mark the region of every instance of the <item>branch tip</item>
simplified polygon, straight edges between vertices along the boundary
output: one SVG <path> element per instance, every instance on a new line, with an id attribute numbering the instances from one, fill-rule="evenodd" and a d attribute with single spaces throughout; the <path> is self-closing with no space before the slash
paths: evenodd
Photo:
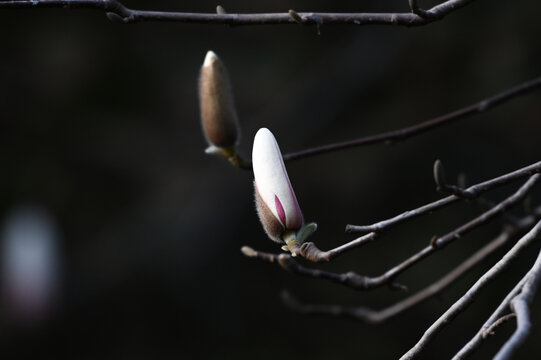
<path id="1" fill-rule="evenodd" d="M 256 257 L 258 253 L 252 248 L 248 246 L 243 246 L 242 248 L 241 246 L 241 251 L 245 256 L 250 257 Z"/>
<path id="2" fill-rule="evenodd" d="M 217 5 L 216 9 L 216 13 L 219 15 L 223 15 L 227 14 L 226 10 L 220 5 Z"/>

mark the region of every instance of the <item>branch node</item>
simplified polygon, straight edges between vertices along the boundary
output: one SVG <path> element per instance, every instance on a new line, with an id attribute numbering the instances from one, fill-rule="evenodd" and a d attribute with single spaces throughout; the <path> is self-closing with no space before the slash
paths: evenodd
<path id="1" fill-rule="evenodd" d="M 124 18 L 117 14 L 113 12 L 106 12 L 106 15 L 109 20 L 115 23 L 118 23 L 123 24 L 128 22 L 126 18 Z"/>
<path id="2" fill-rule="evenodd" d="M 225 9 L 220 5 L 217 5 L 216 9 L 216 13 L 219 15 L 226 15 L 227 13 Z"/>
<path id="3" fill-rule="evenodd" d="M 303 24 L 304 22 L 304 20 L 295 10 L 291 9 L 288 12 L 291 20 L 299 24 Z"/>
<path id="4" fill-rule="evenodd" d="M 434 164 L 433 169 L 433 173 L 435 182 L 437 186 L 436 189 L 441 192 L 448 193 L 452 194 L 458 197 L 466 199 L 472 199 L 476 197 L 476 193 L 468 190 L 465 190 L 460 187 L 453 185 L 449 185 L 446 180 L 445 171 L 441 160 L 437 159 Z"/>
<path id="5" fill-rule="evenodd" d="M 442 15 L 439 15 L 429 10 L 428 11 L 423 9 L 419 7 L 416 0 L 409 0 L 409 5 L 412 13 L 422 18 L 423 19 L 431 19 L 429 20 L 435 19 L 439 19 L 443 17 Z"/>
<path id="6" fill-rule="evenodd" d="M 345 277 L 345 281 L 344 281 L 347 285 L 352 287 L 356 289 L 366 289 L 368 288 L 367 279 L 366 277 L 358 274 L 354 272 L 351 271 L 344 274 L 343 274 Z"/>
<path id="7" fill-rule="evenodd" d="M 324 252 L 319 249 L 313 242 L 307 242 L 302 244 L 299 250 L 300 255 L 304 258 L 310 261 L 315 262 L 330 262 L 330 257 L 328 252 Z"/>

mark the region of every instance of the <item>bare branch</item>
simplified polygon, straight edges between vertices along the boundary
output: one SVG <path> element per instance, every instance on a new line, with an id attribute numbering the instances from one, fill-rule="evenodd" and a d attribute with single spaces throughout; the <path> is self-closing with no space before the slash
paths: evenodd
<path id="1" fill-rule="evenodd" d="M 509 208 L 525 198 L 528 193 L 537 183 L 541 178 L 541 174 L 535 174 L 529 178 L 527 182 L 514 194 L 490 209 L 476 218 L 463 225 L 451 232 L 434 240 L 431 246 L 438 247 L 442 247 L 480 226 L 486 223 L 500 213 L 504 213 Z"/>
<path id="2" fill-rule="evenodd" d="M 449 205 L 461 199 L 454 195 L 452 195 L 412 210 L 407 211 L 394 217 L 366 226 L 346 225 L 346 232 L 364 233 L 375 232 L 381 232 L 412 218 L 429 213 Z M 504 185 L 513 181 L 541 172 L 541 161 L 512 172 L 475 185 L 468 188 L 463 191 L 468 191 L 473 198 L 493 188 Z"/>
<path id="3" fill-rule="evenodd" d="M 343 316 L 350 317 L 368 323 L 374 324 L 383 322 L 388 320 L 437 294 L 452 284 L 476 265 L 482 261 L 488 256 L 503 245 L 520 231 L 525 230 L 508 227 L 502 233 L 488 244 L 483 247 L 445 276 L 413 295 L 400 301 L 393 305 L 380 310 L 376 310 L 365 307 L 346 307 L 338 305 L 320 305 L 302 304 L 297 301 L 288 293 L 283 293 L 283 299 L 287 306 L 293 310 L 308 314 Z M 531 226 L 532 220 L 529 225 Z"/>
<path id="4" fill-rule="evenodd" d="M 258 251 L 244 245 L 241 250 L 245 256 L 254 258 L 268 262 L 277 264 L 287 271 L 295 274 L 318 279 L 322 279 L 341 284 L 357 290 L 366 290 L 374 287 L 374 286 L 368 277 L 351 272 L 341 274 L 315 269 L 310 269 L 303 266 L 298 263 L 288 254 L 275 254 Z"/>
<path id="5" fill-rule="evenodd" d="M 541 77 L 539 77 L 521 84 L 505 91 L 466 107 L 406 128 L 391 131 L 347 141 L 324 145 L 299 151 L 285 154 L 283 156 L 284 161 L 289 161 L 296 160 L 338 150 L 375 144 L 402 141 L 449 123 L 480 113 L 504 103 L 514 98 L 528 93 L 541 88 Z M 233 165 L 246 170 L 251 169 L 251 161 L 240 157 L 237 153 L 230 161 Z M 455 193 L 455 195 L 461 195 L 461 193 Z M 466 197 L 463 193 L 461 197 Z M 0 0 L 0 9 L 2 4 Z"/>
<path id="6" fill-rule="evenodd" d="M 395 266 L 376 278 L 370 278 L 370 282 L 374 287 L 380 285 L 385 284 L 392 280 L 397 276 L 409 268 L 435 252 L 461 237 L 462 235 L 487 222 L 499 213 L 504 211 L 524 198 L 527 194 L 540 179 L 541 175 L 534 175 L 512 195 L 491 209 L 469 222 L 452 231 L 441 237 L 432 240 L 430 245 L 424 248 L 401 263 Z"/>
<path id="7" fill-rule="evenodd" d="M 456 302 L 427 330 L 417 344 L 405 354 L 401 358 L 401 360 L 408 360 L 418 358 L 432 339 L 448 324 L 453 320 L 469 306 L 486 286 L 506 269 L 510 266 L 510 265 L 520 254 L 525 248 L 538 238 L 541 232 L 541 220 L 535 226 L 514 245 L 512 249 L 505 254 L 501 260 L 500 260 L 488 271 Z"/>
<path id="8" fill-rule="evenodd" d="M 512 354 L 523 342 L 529 333 L 529 307 L 539 284 L 541 273 L 541 252 L 534 265 L 528 272 L 515 286 L 509 293 L 494 312 L 477 333 L 453 358 L 453 360 L 463 360 L 469 357 L 481 344 L 486 338 L 494 332 L 495 328 L 516 315 L 518 327 L 515 333 L 501 349 L 495 359 L 500 355 L 500 360 L 509 358 Z M 513 308 L 515 313 L 503 315 L 509 308 Z M 520 302 L 519 308 L 516 307 L 515 301 Z M 517 318 L 519 313 L 522 319 Z"/>
<path id="9" fill-rule="evenodd" d="M 124 23 L 133 23 L 153 21 L 188 23 L 223 24 L 238 26 L 243 25 L 299 24 L 308 25 L 317 25 L 339 23 L 345 24 L 364 25 L 379 24 L 408 26 L 422 26 L 441 19 L 450 13 L 459 9 L 475 0 L 448 0 L 422 13 L 426 16 L 420 16 L 414 13 L 330 13 L 296 12 L 294 17 L 289 12 L 279 13 L 240 14 L 216 12 L 218 13 L 196 13 L 149 11 L 130 9 L 124 6 L 120 1 L 114 0 L 43 0 L 39 1 L 27 0 L 19 0 L 17 1 L 0 1 L 0 9 L 60 8 L 85 8 L 106 11 L 109 18 L 113 21 Z"/>
<path id="10" fill-rule="evenodd" d="M 531 329 L 530 312 L 530 306 L 541 282 L 541 252 L 540 252 L 534 265 L 529 272 L 528 277 L 524 285 L 523 285 L 521 293 L 511 300 L 511 307 L 515 312 L 517 320 L 517 328 L 511 337 L 494 357 L 494 360 L 509 360 L 525 341 L 529 334 Z"/>
<path id="11" fill-rule="evenodd" d="M 475 203 L 479 206 L 484 209 L 490 209 L 497 205 L 493 202 L 483 197 L 479 197 L 475 199 Z M 519 226 L 521 219 L 514 215 L 508 212 L 506 212 L 502 214 L 502 215 L 505 220 L 505 221 L 514 226 Z M 532 211 L 532 216 L 533 214 L 533 209 Z"/>
<path id="12" fill-rule="evenodd" d="M 380 236 L 379 233 L 397 224 L 415 216 L 430 212 L 449 204 L 459 199 L 459 197 L 453 195 L 422 207 L 404 213 L 387 220 L 368 226 L 361 226 L 347 225 L 346 231 L 352 232 L 355 230 L 363 232 L 367 230 L 371 232 L 338 247 L 327 251 L 322 251 L 312 242 L 304 243 L 299 250 L 299 254 L 308 260 L 315 262 L 327 262 L 340 255 L 354 248 L 360 247 L 374 240 Z M 440 238 L 435 238 L 432 245 L 423 250 L 424 252 L 417 261 L 423 257 L 434 251 L 433 247 L 443 246 L 458 236 L 461 236 L 488 221 L 496 215 L 500 213 L 507 215 L 504 210 L 519 201 L 524 197 L 532 186 L 538 181 L 538 177 L 529 180 L 516 194 L 496 206 L 485 200 L 483 203 L 491 208 L 479 217 Z M 506 184 L 505 182 L 514 180 L 520 174 L 529 175 L 534 171 L 541 172 L 541 162 L 535 164 L 516 171 L 474 186 L 462 191 L 466 191 L 473 196 L 477 196 L 483 192 L 489 190 L 493 186 Z M 516 226 L 518 224 L 518 220 L 511 216 L 505 218 Z M 506 181 L 500 182 L 502 178 Z"/>
<path id="13" fill-rule="evenodd" d="M 495 322 L 503 316 L 508 310 L 511 301 L 521 290 L 528 277 L 527 273 L 515 286 L 508 294 L 477 333 L 451 360 L 463 360 L 470 356 L 481 344 L 486 338 L 485 334 L 491 329 Z"/>
<path id="14" fill-rule="evenodd" d="M 504 103 L 518 96 L 523 95 L 541 88 L 541 77 L 539 77 L 502 92 L 471 105 L 409 127 L 342 142 L 325 145 L 290 153 L 284 155 L 284 160 L 294 160 L 339 150 L 379 143 L 385 143 L 401 141 L 439 127 L 476 114 L 481 113 L 496 106 Z"/>

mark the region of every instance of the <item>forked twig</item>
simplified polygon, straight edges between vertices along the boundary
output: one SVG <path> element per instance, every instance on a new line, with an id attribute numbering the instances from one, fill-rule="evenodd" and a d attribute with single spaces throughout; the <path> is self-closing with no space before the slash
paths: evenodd
<path id="1" fill-rule="evenodd" d="M 494 323 L 508 312 L 510 302 L 521 290 L 528 277 L 527 273 L 515 286 L 508 294 L 476 334 L 451 360 L 463 360 L 470 356 L 475 350 L 477 350 L 482 343 L 487 337 L 487 333 Z"/>
<path id="2" fill-rule="evenodd" d="M 493 280 L 509 267 L 512 262 L 521 254 L 523 250 L 541 235 L 541 220 L 536 225 L 515 244 L 511 250 L 510 250 L 488 271 L 456 302 L 432 325 L 425 332 L 417 344 L 401 357 L 401 360 L 409 360 L 418 358 L 422 353 L 430 341 L 448 324 L 467 308 L 476 298 L 480 292 Z"/>
<path id="3" fill-rule="evenodd" d="M 410 210 L 386 220 L 367 226 L 346 225 L 346 232 L 355 232 L 368 233 L 364 235 L 338 247 L 327 251 L 322 251 L 312 242 L 308 242 L 302 245 L 300 249 L 300 255 L 309 260 L 315 262 L 327 262 L 344 253 L 350 250 L 364 245 L 380 237 L 383 232 L 398 224 L 415 217 L 433 212 L 444 207 L 448 206 L 462 198 L 452 195 L 420 207 L 416 209 Z M 472 186 L 465 190 L 469 192 L 473 197 L 477 197 L 483 193 L 495 187 L 504 185 L 515 180 L 541 172 L 541 161 L 512 172 Z M 506 205 L 499 208 L 493 207 L 482 215 L 488 219 L 482 218 L 472 223 L 471 222 L 441 238 L 436 238 L 436 246 L 446 245 L 453 237 L 460 236 L 478 226 L 506 208 Z M 518 197 L 510 200 L 512 205 L 526 195 L 519 192 Z M 537 180 L 533 178 L 531 185 L 532 187 Z M 428 247 L 425 251 L 432 252 Z"/>
<path id="4" fill-rule="evenodd" d="M 510 359 L 513 355 L 520 347 L 524 343 L 530 332 L 531 327 L 530 312 L 530 308 L 541 281 L 541 252 L 540 252 L 534 265 L 529 272 L 528 277 L 522 288 L 521 293 L 514 297 L 511 301 L 511 307 L 516 315 L 517 323 L 517 329 L 494 357 L 495 360 L 505 360 Z"/>
<path id="5" fill-rule="evenodd" d="M 455 202 L 462 199 L 456 195 L 452 195 L 412 210 L 407 211 L 391 218 L 367 226 L 347 225 L 345 230 L 348 232 L 358 233 L 381 232 L 412 218 L 430 213 L 434 211 L 450 205 Z M 464 190 L 469 192 L 473 198 L 489 190 L 537 173 L 541 173 L 541 161 L 506 174 L 469 187 Z"/>

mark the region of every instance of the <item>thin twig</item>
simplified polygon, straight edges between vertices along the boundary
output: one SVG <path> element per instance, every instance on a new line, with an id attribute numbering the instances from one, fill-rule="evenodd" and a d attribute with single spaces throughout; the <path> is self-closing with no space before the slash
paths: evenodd
<path id="1" fill-rule="evenodd" d="M 538 238 L 541 232 L 541 220 L 535 226 L 514 245 L 512 249 L 507 252 L 500 261 L 499 261 L 488 271 L 456 302 L 432 325 L 429 328 L 415 346 L 402 356 L 400 360 L 406 360 L 415 359 L 419 357 L 425 349 L 428 344 L 443 328 L 453 320 L 469 306 L 486 286 L 506 269 L 522 252 L 525 248 Z"/>
<path id="2" fill-rule="evenodd" d="M 503 213 L 510 207 L 525 198 L 528 193 L 537 183 L 541 178 L 541 174 L 535 174 L 529 178 L 527 182 L 514 194 L 482 214 L 478 217 L 470 221 L 451 232 L 434 240 L 431 246 L 438 247 L 442 247 L 480 226 L 486 223 L 498 214 Z"/>
<path id="3" fill-rule="evenodd" d="M 337 143 L 325 145 L 290 153 L 284 155 L 284 160 L 294 160 L 343 149 L 379 143 L 385 143 L 401 141 L 428 131 L 438 127 L 485 111 L 519 96 L 541 88 L 541 77 L 528 81 L 471 105 L 415 125 L 401 129 Z"/>
<path id="4" fill-rule="evenodd" d="M 433 253 L 439 248 L 443 247 L 478 227 L 486 223 L 499 214 L 505 214 L 505 210 L 521 201 L 536 184 L 541 178 L 539 173 L 530 177 L 526 183 L 522 186 L 512 195 L 474 219 L 441 237 L 434 237 L 430 245 L 426 247 L 399 265 L 391 269 L 384 274 L 374 279 L 380 279 L 374 282 L 375 287 L 379 282 L 386 283 L 389 279 L 394 277 L 416 263 Z M 308 260 L 315 262 L 327 262 L 340 255 L 352 249 L 363 245 L 378 238 L 378 233 L 373 231 L 356 239 L 334 249 L 326 251 L 319 250 L 315 244 L 311 242 L 303 244 L 300 249 L 299 254 Z M 407 213 L 411 214 L 413 210 Z"/>
<path id="5" fill-rule="evenodd" d="M 381 232 L 412 218 L 429 213 L 449 205 L 461 199 L 454 195 L 452 195 L 412 210 L 408 211 L 388 219 L 367 226 L 347 225 L 346 232 L 362 233 Z M 475 197 L 493 188 L 504 185 L 513 181 L 541 172 L 541 161 L 506 174 L 475 185 L 470 187 L 465 190 L 472 194 Z"/>
<path id="6" fill-rule="evenodd" d="M 463 360 L 465 359 L 475 352 L 486 338 L 485 334 L 493 325 L 501 317 L 508 311 L 511 300 L 521 291 L 522 287 L 528 278 L 529 271 L 514 287 L 506 296 L 497 308 L 491 315 L 481 328 L 472 338 L 467 344 L 463 346 L 460 350 L 451 360 Z"/>
<path id="7" fill-rule="evenodd" d="M 494 334 L 496 329 L 509 320 L 516 317 L 516 313 L 511 313 L 504 315 L 499 318 L 487 329 L 483 332 L 482 337 L 485 338 Z"/>
<path id="8" fill-rule="evenodd" d="M 304 267 L 297 262 L 288 254 L 275 254 L 258 251 L 246 246 L 241 248 L 242 253 L 246 256 L 268 262 L 277 264 L 287 271 L 296 274 L 317 279 L 322 279 L 341 284 L 356 290 L 367 290 L 375 287 L 370 278 L 365 276 L 360 275 L 354 272 L 349 272 L 340 274 L 317 269 L 312 269 Z M 394 287 L 401 287 L 397 284 L 394 284 Z"/>
<path id="9" fill-rule="evenodd" d="M 515 286 L 508 294 L 477 333 L 451 360 L 464 360 L 476 351 L 486 338 L 485 335 L 492 325 L 508 311 L 510 302 L 521 290 L 528 277 L 527 273 Z"/>
<path id="10" fill-rule="evenodd" d="M 479 250 L 446 275 L 440 279 L 413 295 L 390 306 L 380 310 L 376 310 L 365 307 L 346 307 L 338 305 L 323 305 L 301 304 L 288 293 L 283 293 L 283 299 L 288 307 L 293 310 L 308 314 L 344 316 L 365 322 L 374 324 L 386 321 L 439 293 L 459 279 L 463 275 L 503 245 L 518 232 L 525 230 L 507 227 L 500 235 Z"/>
<path id="11" fill-rule="evenodd" d="M 222 13 L 192 13 L 136 10 L 125 7 L 120 1 L 114 0 L 43 0 L 39 1 L 27 0 L 18 1 L 0 1 L 0 8 L 9 9 L 50 8 L 86 8 L 106 11 L 111 20 L 123 23 L 132 23 L 152 21 L 162 21 L 186 23 L 193 23 L 238 25 L 257 25 L 290 24 L 317 25 L 336 23 L 361 25 L 380 24 L 410 26 L 421 26 L 441 19 L 450 13 L 463 7 L 475 0 L 450 0 L 425 11 L 428 16 L 422 17 L 413 13 L 329 13 L 295 12 L 296 18 L 292 17 L 289 12 L 277 13 L 244 14 Z"/>
<path id="12" fill-rule="evenodd" d="M 411 8 L 412 13 L 418 15 L 423 18 L 430 18 L 430 16 L 432 16 L 429 12 L 419 7 L 416 0 L 409 0 L 410 10 Z"/>
<path id="13" fill-rule="evenodd" d="M 528 278 L 522 288 L 521 293 L 511 300 L 511 307 L 515 312 L 517 320 L 517 328 L 511 337 L 503 346 L 495 356 L 493 360 L 504 360 L 511 359 L 514 354 L 521 346 L 525 341 L 529 334 L 531 329 L 530 308 L 541 281 L 541 252 L 540 252 L 533 267 L 529 272 Z"/>
<path id="14" fill-rule="evenodd" d="M 514 98 L 528 93 L 541 88 L 541 77 L 528 81 L 471 105 L 409 127 L 342 142 L 324 145 L 295 152 L 287 153 L 283 155 L 284 161 L 289 161 L 296 160 L 338 150 L 375 144 L 402 141 L 449 123 L 480 113 L 504 103 Z M 251 161 L 247 159 L 242 159 L 242 165 L 240 166 L 232 161 L 232 164 L 242 169 L 251 170 Z M 462 190 L 462 197 L 471 197 L 467 190 Z M 459 192 L 454 195 L 461 195 Z"/>

